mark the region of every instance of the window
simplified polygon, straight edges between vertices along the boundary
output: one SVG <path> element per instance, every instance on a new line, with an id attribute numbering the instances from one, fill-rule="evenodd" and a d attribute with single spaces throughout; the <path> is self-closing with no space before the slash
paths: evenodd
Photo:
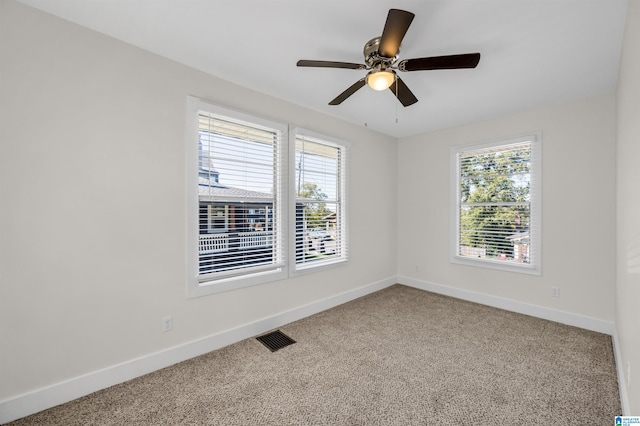
<path id="1" fill-rule="evenodd" d="M 470 146 L 452 147 L 452 209 L 455 213 L 453 230 L 451 262 L 535 274 L 540 274 L 540 133 L 522 137 Z"/>
<path id="2" fill-rule="evenodd" d="M 193 297 L 235 289 L 285 278 L 289 275 L 347 261 L 347 232 L 346 207 L 347 143 L 299 129 L 289 129 L 286 124 L 278 123 L 219 107 L 189 96 L 188 115 L 189 128 L 188 143 L 188 237 L 189 296 Z"/>
<path id="3" fill-rule="evenodd" d="M 295 166 L 291 167 L 295 175 L 291 180 L 295 185 L 295 228 L 293 233 L 295 241 L 295 259 L 293 263 L 295 272 L 347 260 L 347 236 L 345 196 L 346 182 L 347 147 L 344 142 L 334 141 L 301 129 L 295 129 L 292 133 Z"/>
<path id="4" fill-rule="evenodd" d="M 197 255 L 191 257 L 197 260 L 197 265 L 191 265 L 195 272 L 190 295 L 198 295 L 241 287 L 284 277 L 286 273 L 285 251 L 286 237 L 286 191 L 283 185 L 286 181 L 286 126 L 230 111 L 190 98 L 190 110 L 198 119 L 191 137 L 197 141 L 197 154 L 192 151 L 193 159 L 197 158 L 197 173 L 192 173 L 191 198 L 199 207 L 197 231 Z"/>

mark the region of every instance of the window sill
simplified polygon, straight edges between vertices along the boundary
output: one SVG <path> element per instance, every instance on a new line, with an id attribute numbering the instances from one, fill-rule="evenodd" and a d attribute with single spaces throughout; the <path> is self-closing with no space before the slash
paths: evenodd
<path id="1" fill-rule="evenodd" d="M 533 275 L 541 275 L 540 265 L 534 265 L 503 261 L 499 260 L 481 259 L 477 259 L 459 256 L 453 256 L 451 259 L 451 263 L 464 265 L 468 266 L 512 272 Z"/>
<path id="2" fill-rule="evenodd" d="M 243 288 L 267 283 L 287 278 L 286 269 L 282 267 L 277 269 L 253 273 L 253 274 L 214 279 L 208 281 L 200 282 L 197 279 L 190 283 L 188 296 L 191 298 L 230 291 Z"/>
<path id="3" fill-rule="evenodd" d="M 330 260 L 314 262 L 313 264 L 301 265 L 303 266 L 298 265 L 294 266 L 290 272 L 290 276 L 302 275 L 334 268 L 347 264 L 348 259 L 342 258 L 337 259 L 330 259 Z"/>

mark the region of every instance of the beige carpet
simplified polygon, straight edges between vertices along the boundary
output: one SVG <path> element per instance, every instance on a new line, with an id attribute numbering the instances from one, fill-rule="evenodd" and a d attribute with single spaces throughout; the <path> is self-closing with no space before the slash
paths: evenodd
<path id="1" fill-rule="evenodd" d="M 399 285 L 395 286 L 280 328 L 297 343 L 273 353 L 253 338 L 17 421 L 16 425 L 404 425 L 609 425 L 621 411 L 611 341 L 609 336 L 438 295 Z"/>

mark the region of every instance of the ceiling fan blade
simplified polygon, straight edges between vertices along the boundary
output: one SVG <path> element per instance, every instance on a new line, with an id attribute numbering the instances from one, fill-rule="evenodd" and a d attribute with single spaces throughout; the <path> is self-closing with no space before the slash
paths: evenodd
<path id="1" fill-rule="evenodd" d="M 405 107 L 412 105 L 418 101 L 418 100 L 405 83 L 396 75 L 396 80 L 389 88 L 403 105 Z"/>
<path id="2" fill-rule="evenodd" d="M 378 52 L 381 55 L 388 58 L 392 58 L 397 55 L 402 41 L 415 15 L 412 13 L 407 11 L 396 9 L 390 9 L 387 18 L 383 32 L 380 41 Z"/>
<path id="3" fill-rule="evenodd" d="M 362 78 L 355 83 L 339 95 L 328 104 L 331 105 L 339 105 L 345 100 L 352 95 L 366 84 L 365 78 Z"/>
<path id="4" fill-rule="evenodd" d="M 409 59 L 402 60 L 398 64 L 398 69 L 401 71 L 414 71 L 427 70 L 450 69 L 474 68 L 478 65 L 480 58 L 480 53 L 470 53 L 468 54 L 464 54 L 432 57 Z"/>
<path id="5" fill-rule="evenodd" d="M 320 67 L 335 68 L 356 69 L 354 70 L 366 69 L 366 65 L 362 64 L 343 62 L 328 61 L 308 60 L 300 60 L 296 63 L 298 67 Z"/>

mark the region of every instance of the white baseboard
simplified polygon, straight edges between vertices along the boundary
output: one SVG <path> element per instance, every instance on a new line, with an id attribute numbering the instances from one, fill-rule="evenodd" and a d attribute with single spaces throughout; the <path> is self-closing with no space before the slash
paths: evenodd
<path id="1" fill-rule="evenodd" d="M 606 334 L 613 335 L 615 330 L 613 322 L 557 310 L 500 297 L 471 291 L 420 280 L 404 276 L 398 276 L 398 283 L 409 286 L 444 295 L 502 309 L 548 320 Z"/>
<path id="2" fill-rule="evenodd" d="M 394 276 L 283 312 L 228 330 L 144 356 L 32 391 L 0 402 L 0 425 L 55 406 L 160 369 L 265 332 L 383 289 L 396 283 L 396 277 Z"/>
<path id="3" fill-rule="evenodd" d="M 625 370 L 623 364 L 621 352 L 621 348 L 619 346 L 619 340 L 617 334 L 617 330 L 614 330 L 612 337 L 613 348 L 617 370 L 617 374 L 619 391 L 623 416 L 632 416 L 632 414 L 630 413 L 626 379 L 624 374 Z"/>

